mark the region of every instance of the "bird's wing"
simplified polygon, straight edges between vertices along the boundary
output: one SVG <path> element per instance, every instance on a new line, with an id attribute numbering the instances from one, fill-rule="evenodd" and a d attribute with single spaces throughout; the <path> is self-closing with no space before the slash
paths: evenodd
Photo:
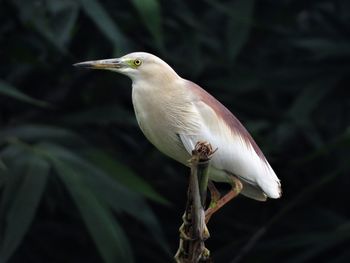
<path id="1" fill-rule="evenodd" d="M 193 97 L 192 102 L 194 107 L 198 113 L 198 117 L 201 124 L 200 130 L 195 134 L 183 134 L 179 136 L 189 154 L 198 140 L 203 140 L 209 142 L 215 148 L 219 149 L 213 156 L 212 161 L 212 165 L 215 169 L 229 173 L 237 176 L 247 183 L 262 190 L 268 197 L 277 198 L 281 196 L 281 189 L 279 180 L 260 149 L 248 132 L 239 121 L 231 112 L 212 96 L 196 84 L 189 81 L 185 82 Z"/>

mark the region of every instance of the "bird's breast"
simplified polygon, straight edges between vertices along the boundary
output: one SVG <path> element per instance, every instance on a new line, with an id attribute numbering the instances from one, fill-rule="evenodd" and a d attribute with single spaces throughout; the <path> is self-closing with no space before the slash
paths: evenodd
<path id="1" fill-rule="evenodd" d="M 134 109 L 137 121 L 142 131 L 148 140 L 162 152 L 172 158 L 182 163 L 186 164 L 190 156 L 187 152 L 179 138 L 178 134 L 186 131 L 190 126 L 187 121 L 184 112 L 186 112 L 186 103 L 180 103 L 173 97 L 177 94 L 167 94 L 162 91 L 150 91 L 150 88 L 139 86 L 133 86 L 132 97 Z"/>

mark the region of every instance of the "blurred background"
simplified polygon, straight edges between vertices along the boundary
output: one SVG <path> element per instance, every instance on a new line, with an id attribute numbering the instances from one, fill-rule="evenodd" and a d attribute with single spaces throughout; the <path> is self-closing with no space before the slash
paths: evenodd
<path id="1" fill-rule="evenodd" d="M 136 123 L 131 102 L 131 81 L 126 77 L 105 71 L 81 71 L 70 66 L 79 61 L 116 57 L 134 51 L 151 52 L 164 59 L 183 77 L 196 82 L 216 97 L 236 115 L 253 135 L 281 180 L 284 194 L 281 199 L 261 203 L 242 197 L 235 199 L 214 216 L 208 226 L 211 234 L 207 244 L 216 262 L 350 262 L 350 226 L 349 200 L 350 142 L 350 1 L 346 0 L 228 0 L 224 1 L 146 0 L 119 1 L 77 0 L 2 0 L 0 7 L 0 261 L 13 263 L 86 262 L 171 262 L 178 246 L 178 229 L 182 222 L 189 170 L 158 152 L 143 136 Z M 228 190 L 226 186 L 220 186 L 222 191 Z"/>

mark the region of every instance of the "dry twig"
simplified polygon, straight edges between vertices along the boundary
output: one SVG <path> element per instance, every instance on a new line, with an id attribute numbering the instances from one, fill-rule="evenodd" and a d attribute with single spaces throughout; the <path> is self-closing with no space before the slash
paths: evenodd
<path id="1" fill-rule="evenodd" d="M 205 240 L 209 238 L 209 232 L 205 223 L 205 208 L 207 191 L 209 162 L 211 157 L 214 152 L 210 144 L 206 142 L 197 142 L 195 148 L 192 152 L 192 157 L 190 161 L 191 165 L 191 173 L 188 191 L 188 195 L 185 213 L 183 216 L 183 223 L 180 229 L 180 241 L 178 250 L 175 256 L 176 263 L 195 263 L 199 262 L 204 263 L 212 262 L 209 251 L 205 246 Z"/>

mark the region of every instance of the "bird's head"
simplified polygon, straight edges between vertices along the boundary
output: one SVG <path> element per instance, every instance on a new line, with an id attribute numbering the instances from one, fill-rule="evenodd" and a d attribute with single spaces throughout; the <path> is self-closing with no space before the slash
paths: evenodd
<path id="1" fill-rule="evenodd" d="M 141 52 L 135 52 L 123 56 L 119 58 L 108 59 L 89 61 L 74 64 L 74 66 L 81 68 L 97 69 L 101 69 L 108 70 L 120 73 L 128 76 L 134 81 L 142 79 L 143 80 L 148 79 L 163 78 L 168 76 L 174 77 L 178 77 L 175 71 L 165 62 L 156 56 L 149 53 Z"/>

